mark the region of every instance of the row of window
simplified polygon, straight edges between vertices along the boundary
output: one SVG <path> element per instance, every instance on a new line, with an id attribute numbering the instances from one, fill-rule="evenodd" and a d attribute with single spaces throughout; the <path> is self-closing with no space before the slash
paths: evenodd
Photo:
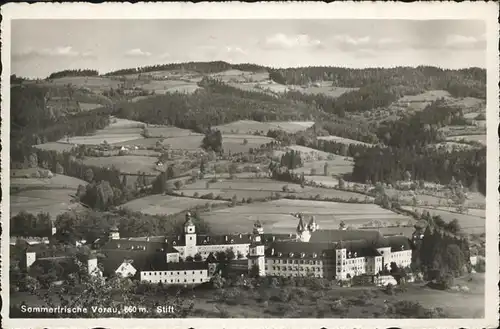
<path id="1" fill-rule="evenodd" d="M 277 259 L 273 259 L 273 264 L 301 264 L 320 265 L 321 263 L 321 261 L 315 260 L 302 260 L 282 259 L 284 260 Z"/>
<path id="2" fill-rule="evenodd" d="M 148 275 L 150 276 L 155 275 L 153 276 L 160 275 L 166 275 L 171 274 L 169 275 L 174 275 L 174 273 L 173 271 L 165 272 L 160 272 L 157 271 L 153 272 L 144 272 L 144 275 Z M 180 273 L 178 270 L 177 275 L 180 275 L 181 272 Z M 188 272 L 184 271 L 184 275 L 188 274 L 186 273 Z M 195 271 L 192 271 L 192 274 L 195 274 Z M 200 271 L 200 274 L 203 274 L 203 271 Z"/>
<path id="3" fill-rule="evenodd" d="M 308 271 L 315 272 L 315 271 L 320 272 L 322 269 L 319 267 L 296 267 L 288 266 L 288 272 L 289 271 L 294 271 L 300 270 L 298 271 L 303 271 L 310 272 Z M 286 271 L 287 269 L 286 265 L 282 267 L 278 266 L 272 266 L 272 270 L 277 271 L 281 271 L 279 270 Z M 265 266 L 265 270 L 267 271 L 268 270 L 268 266 Z"/>
<path id="4" fill-rule="evenodd" d="M 180 279 L 175 280 L 173 279 L 167 280 L 169 279 L 164 280 L 160 280 L 162 279 L 158 280 L 159 283 L 175 283 L 173 282 L 179 283 L 181 282 Z M 183 283 L 187 283 L 187 279 L 184 279 Z M 195 279 L 192 279 L 193 284 L 195 281 L 196 283 Z M 200 282 L 203 282 L 203 279 L 200 279 Z"/>

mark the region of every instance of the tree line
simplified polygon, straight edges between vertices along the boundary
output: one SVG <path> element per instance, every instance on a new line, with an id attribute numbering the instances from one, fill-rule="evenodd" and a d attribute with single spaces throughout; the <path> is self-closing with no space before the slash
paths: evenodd
<path id="1" fill-rule="evenodd" d="M 69 70 L 64 70 L 52 73 L 47 77 L 47 80 L 65 77 L 79 77 L 98 76 L 99 74 L 100 73 L 96 70 L 90 69 L 67 69 Z"/>
<path id="2" fill-rule="evenodd" d="M 468 240 L 464 237 L 460 237 L 432 227 L 432 225 L 428 225 L 424 232 L 424 236 L 418 249 L 413 255 L 415 266 L 420 267 L 424 274 L 426 274 L 428 280 L 436 279 L 441 281 L 448 276 L 452 277 L 457 277 L 462 275 L 471 269 L 470 260 L 470 254 Z"/>
<path id="3" fill-rule="evenodd" d="M 144 214 L 123 209 L 119 209 L 111 212 L 103 212 L 91 210 L 80 212 L 67 212 L 58 216 L 55 221 L 57 232 L 55 236 L 56 240 L 62 243 L 67 243 L 74 244 L 74 241 L 85 240 L 89 243 L 93 242 L 97 239 L 107 236 L 111 228 L 116 225 L 118 227 L 121 237 L 136 237 L 170 235 L 182 235 L 184 231 L 185 214 L 181 213 L 165 216 Z M 192 220 L 195 225 L 198 234 L 207 234 L 211 231 L 207 222 L 200 218 L 196 211 L 192 211 Z"/>
<path id="4" fill-rule="evenodd" d="M 50 237 L 52 233 L 52 222 L 49 213 L 39 213 L 35 215 L 24 211 L 21 212 L 10 218 L 10 236 L 27 237 Z"/>
<path id="5" fill-rule="evenodd" d="M 213 61 L 209 62 L 197 62 L 175 63 L 154 65 L 135 68 L 122 69 L 106 73 L 105 76 L 113 76 L 152 72 L 157 71 L 183 70 L 188 71 L 192 71 L 200 73 L 217 73 L 229 70 L 254 71 L 259 71 L 266 70 L 266 68 L 262 66 L 248 63 L 240 64 L 232 64 L 222 61 Z"/>
<path id="6" fill-rule="evenodd" d="M 391 183 L 403 179 L 406 171 L 410 172 L 413 179 L 447 184 L 454 178 L 459 181 L 465 186 L 470 186 L 477 184 L 479 191 L 484 194 L 486 186 L 486 148 L 465 150 L 450 152 L 445 152 L 434 149 L 428 148 L 424 150 L 416 150 L 409 148 L 390 148 L 375 147 L 366 149 L 365 152 L 354 157 L 354 166 L 352 174 L 352 179 L 359 182 L 384 182 Z"/>
<path id="7" fill-rule="evenodd" d="M 19 86 L 11 88 L 11 107 L 10 111 L 11 115 L 11 159 L 15 162 L 24 162 L 27 157 L 32 153 L 31 146 L 58 140 L 66 136 L 85 135 L 96 131 L 105 127 L 109 124 L 109 116 L 113 110 L 109 108 L 102 108 L 91 111 L 82 112 L 69 116 L 58 116 L 54 113 L 46 105 L 46 96 L 49 90 L 45 87 L 33 86 Z"/>
<path id="8" fill-rule="evenodd" d="M 207 127 L 245 119 L 259 121 L 280 121 L 305 120 L 313 116 L 316 111 L 304 104 L 290 104 L 274 99 L 270 100 L 254 99 L 243 94 L 236 95 L 232 93 L 228 94 L 213 91 L 199 90 L 190 95 L 175 93 L 155 96 L 135 102 L 117 105 L 117 116 L 154 124 L 166 124 L 203 133 Z"/>
<path id="9" fill-rule="evenodd" d="M 455 97 L 475 97 L 485 99 L 486 89 L 486 69 L 472 68 L 457 70 L 452 70 L 426 66 L 420 66 L 416 68 L 409 67 L 356 69 L 337 67 L 307 67 L 280 69 L 268 69 L 271 79 L 280 84 L 302 85 L 317 81 L 331 81 L 333 86 L 356 88 L 382 88 L 390 94 L 400 95 L 417 94 L 427 90 L 446 90 Z"/>
<path id="10" fill-rule="evenodd" d="M 409 147 L 418 146 L 423 147 L 446 139 L 440 128 L 450 125 L 468 125 L 462 109 L 453 107 L 446 106 L 444 101 L 439 100 L 432 103 L 423 110 L 410 115 L 405 116 L 395 121 L 389 120 L 380 124 L 377 134 L 379 139 L 387 145 L 397 147 Z"/>

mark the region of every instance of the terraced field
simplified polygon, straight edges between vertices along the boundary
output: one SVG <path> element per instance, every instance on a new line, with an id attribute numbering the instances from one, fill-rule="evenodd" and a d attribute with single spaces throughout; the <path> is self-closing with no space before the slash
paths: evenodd
<path id="1" fill-rule="evenodd" d="M 258 179 L 256 178 L 246 179 L 242 178 L 232 179 L 223 179 L 219 178 L 219 181 L 209 184 L 207 189 L 207 180 L 200 180 L 184 186 L 180 191 L 186 195 L 191 196 L 195 195 L 200 196 L 212 193 L 214 197 L 220 196 L 225 199 L 231 199 L 235 195 L 238 202 L 243 199 L 248 200 L 248 198 L 255 199 L 269 198 L 278 195 L 282 197 L 287 195 L 294 196 L 298 198 L 313 198 L 317 197 L 334 199 L 338 198 L 343 200 L 356 199 L 362 201 L 366 200 L 369 201 L 374 199 L 362 194 L 323 188 L 319 188 L 307 186 L 302 187 L 298 184 L 286 183 L 263 178 Z"/>
<path id="2" fill-rule="evenodd" d="M 294 233 L 297 225 L 297 218 L 291 214 L 301 212 L 308 218 L 314 215 L 321 229 L 338 229 L 340 222 L 344 221 L 348 226 L 353 227 L 371 226 L 372 227 L 381 226 L 408 225 L 414 222 L 412 218 L 397 214 L 373 204 L 355 204 L 331 202 L 281 199 L 262 203 L 257 203 L 216 210 L 201 215 L 210 225 L 213 231 L 217 233 L 242 232 L 247 232 L 257 219 L 263 224 L 265 232 L 280 233 Z"/>
<path id="3" fill-rule="evenodd" d="M 165 195 L 151 195 L 149 196 L 133 200 L 123 205 L 122 207 L 129 210 L 151 215 L 170 215 L 178 213 L 201 206 L 219 204 L 226 204 L 229 202 L 216 200 L 208 200 L 185 197 L 180 197 Z"/>
<path id="4" fill-rule="evenodd" d="M 322 136 L 318 137 L 319 140 L 334 141 L 338 143 L 342 143 L 348 145 L 352 144 L 359 145 L 369 146 L 373 146 L 374 145 L 363 142 L 346 138 L 335 136 Z"/>
<path id="5" fill-rule="evenodd" d="M 244 153 L 248 152 L 250 148 L 260 148 L 261 145 L 269 143 L 273 141 L 273 139 L 268 137 L 263 136 L 247 135 L 225 134 L 222 140 L 222 146 L 225 152 L 238 153 Z"/>
<path id="6" fill-rule="evenodd" d="M 486 139 L 486 135 L 484 134 L 480 134 L 482 135 L 469 135 L 457 136 L 453 136 L 447 137 L 447 140 L 452 141 L 460 141 L 464 140 L 467 141 L 471 141 L 478 142 L 484 145 L 487 145 Z"/>
<path id="7" fill-rule="evenodd" d="M 424 211 L 428 211 L 432 215 L 439 215 L 445 222 L 449 222 L 453 220 L 453 219 L 457 219 L 463 231 L 470 234 L 480 234 L 485 232 L 485 211 L 480 209 L 469 209 L 469 212 L 464 214 L 457 213 L 454 209 L 443 207 L 439 207 L 436 209 L 429 207 L 418 207 L 404 206 L 403 209 L 412 211 L 417 210 L 420 214 Z"/>
<path id="8" fill-rule="evenodd" d="M 314 125 L 314 121 L 291 121 L 259 122 L 251 120 L 241 120 L 223 125 L 216 126 L 215 129 L 220 130 L 222 134 L 254 134 L 256 131 L 262 135 L 266 135 L 269 130 L 282 130 L 290 133 L 294 133 L 299 131 L 303 131 L 310 127 Z"/>
<path id="9" fill-rule="evenodd" d="M 57 174 L 50 178 L 15 178 L 11 177 L 10 182 L 10 187 L 27 188 L 40 187 L 44 187 L 52 189 L 72 189 L 76 190 L 80 184 L 85 186 L 88 183 L 80 179 L 68 176 Z"/>
<path id="10" fill-rule="evenodd" d="M 360 88 L 348 88 L 333 86 L 331 81 L 324 81 L 322 82 L 318 82 L 314 85 L 309 86 L 305 87 L 299 86 L 287 86 L 292 90 L 296 90 L 302 93 L 307 94 L 323 94 L 332 98 L 336 98 L 344 94 L 349 92 L 358 90 Z"/>
<path id="11" fill-rule="evenodd" d="M 11 217 L 22 211 L 25 211 L 30 213 L 37 214 L 41 212 L 45 212 L 49 214 L 54 221 L 59 214 L 72 210 L 84 209 L 80 204 L 71 202 L 72 198 L 76 191 L 72 189 L 55 189 L 44 189 L 26 190 L 10 195 L 10 215 Z"/>
<path id="12" fill-rule="evenodd" d="M 139 171 L 149 173 L 153 173 L 157 172 L 155 163 L 157 160 L 155 157 L 147 156 L 123 155 L 125 156 L 99 157 L 86 157 L 82 162 L 87 165 L 108 168 L 115 167 L 123 173 L 136 173 Z"/>

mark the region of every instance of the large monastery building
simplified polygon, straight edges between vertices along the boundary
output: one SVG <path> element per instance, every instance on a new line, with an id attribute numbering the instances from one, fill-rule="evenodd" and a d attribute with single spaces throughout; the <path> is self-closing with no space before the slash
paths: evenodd
<path id="1" fill-rule="evenodd" d="M 199 235 L 189 214 L 187 213 L 183 235 L 134 238 L 121 238 L 116 227 L 111 231 L 107 241 L 99 248 L 105 257 L 102 261 L 105 276 L 111 275 L 132 276 L 147 282 L 171 284 L 198 284 L 209 281 L 215 270 L 217 261 L 213 255 L 232 250 L 235 256 L 235 261 L 246 262 L 248 271 L 257 266 L 260 276 L 310 276 L 334 280 L 345 280 L 361 274 L 375 275 L 389 266 L 393 262 L 402 268 L 411 265 L 412 248 L 410 239 L 402 235 L 392 235 L 385 238 L 379 231 L 357 230 L 320 230 L 312 216 L 306 226 L 302 215 L 296 215 L 299 221 L 295 234 L 265 234 L 259 222 L 255 224 L 251 233 L 223 235 Z"/>

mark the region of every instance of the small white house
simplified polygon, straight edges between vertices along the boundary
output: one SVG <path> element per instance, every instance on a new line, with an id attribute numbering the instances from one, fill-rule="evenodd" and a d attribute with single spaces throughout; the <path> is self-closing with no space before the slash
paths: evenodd
<path id="1" fill-rule="evenodd" d="M 116 269 L 115 273 L 119 276 L 124 277 L 122 278 L 130 277 L 135 275 L 137 271 L 132 265 L 132 262 L 128 260 L 126 260 Z"/>
<path id="2" fill-rule="evenodd" d="M 375 278 L 374 282 L 376 286 L 386 286 L 390 284 L 393 285 L 397 285 L 397 281 L 396 280 L 393 276 L 389 275 L 387 275 L 383 276 L 375 277 Z"/>

